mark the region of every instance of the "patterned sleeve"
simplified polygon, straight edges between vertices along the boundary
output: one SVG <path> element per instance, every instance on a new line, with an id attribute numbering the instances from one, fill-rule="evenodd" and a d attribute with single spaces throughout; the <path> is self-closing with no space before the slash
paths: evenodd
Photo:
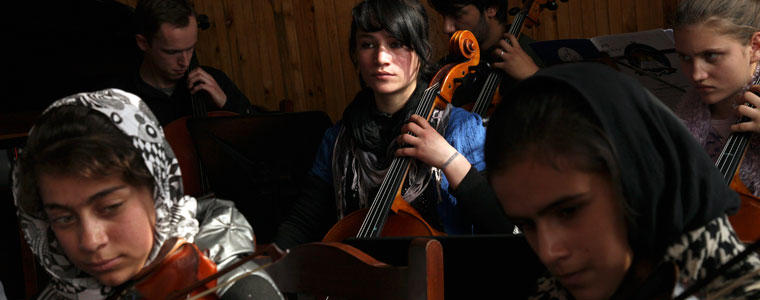
<path id="1" fill-rule="evenodd" d="M 217 270 L 221 270 L 232 264 L 245 254 L 255 251 L 255 243 L 253 229 L 242 213 L 236 209 L 233 202 L 214 198 L 199 201 L 197 217 L 201 220 L 200 230 L 195 238 L 195 242 L 202 251 L 207 251 L 208 255 L 217 265 Z M 259 270 L 259 266 L 254 262 L 250 261 L 236 269 L 221 276 L 217 282 L 226 282 L 235 277 L 251 272 L 249 281 L 258 283 L 258 289 L 245 291 L 258 298 L 265 295 L 270 299 L 285 299 L 277 290 L 274 283 L 265 271 Z M 232 286 L 239 286 L 235 290 L 246 287 L 236 284 L 225 286 L 216 292 L 220 296 L 232 290 Z"/>
<path id="2" fill-rule="evenodd" d="M 726 216 L 724 215 L 701 227 L 684 234 L 679 240 L 667 249 L 665 260 L 675 262 L 679 268 L 679 283 L 687 288 L 703 278 L 714 272 L 722 265 L 745 249 L 744 245 L 737 237 Z M 760 299 L 760 260 L 757 253 L 753 253 L 728 270 L 725 274 L 718 277 L 704 289 L 696 294 L 700 298 L 707 296 L 718 299 Z"/>

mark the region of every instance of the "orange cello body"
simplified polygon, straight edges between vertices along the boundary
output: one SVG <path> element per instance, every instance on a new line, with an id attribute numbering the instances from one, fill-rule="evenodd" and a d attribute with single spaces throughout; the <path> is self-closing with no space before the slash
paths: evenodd
<path id="1" fill-rule="evenodd" d="M 187 126 L 187 121 L 193 116 L 186 116 L 171 122 L 164 127 L 165 136 L 178 160 L 182 176 L 184 194 L 198 197 L 203 195 L 208 192 L 207 189 L 206 179 L 200 164 L 200 158 L 197 153 L 195 144 Z M 237 113 L 226 111 L 214 111 L 206 114 L 207 117 L 235 116 Z"/>
<path id="2" fill-rule="evenodd" d="M 399 236 L 440 236 L 445 234 L 435 229 L 425 221 L 419 213 L 407 202 L 402 197 L 398 196 L 394 201 L 391 209 L 392 213 L 389 214 L 380 236 L 386 237 Z M 323 239 L 324 242 L 340 242 L 348 238 L 357 236 L 360 226 L 367 216 L 369 210 L 365 208 L 353 212 L 345 216 L 335 225 L 330 229 Z"/>
<path id="3" fill-rule="evenodd" d="M 737 192 L 740 198 L 741 202 L 739 210 L 736 214 L 729 216 L 729 220 L 732 226 L 741 240 L 747 242 L 755 241 L 760 239 L 760 198 L 754 196 L 751 192 L 739 179 L 737 172 L 730 185 L 730 188 Z"/>
<path id="4" fill-rule="evenodd" d="M 470 72 L 471 67 L 479 63 L 480 55 L 477 42 L 473 34 L 468 31 L 457 31 L 450 40 L 450 52 L 459 54 L 469 60 L 462 63 L 444 66 L 434 77 L 431 81 L 430 87 L 440 83 L 439 90 L 431 107 L 427 110 L 427 114 L 422 116 L 429 120 L 434 110 L 445 108 L 452 98 L 455 90 L 461 83 L 461 79 Z M 379 236 L 438 236 L 446 234 L 435 229 L 423 219 L 421 215 L 401 196 L 402 186 L 398 186 L 395 191 L 395 196 L 385 223 Z M 326 242 L 339 242 L 349 238 L 358 236 L 362 224 L 371 213 L 369 208 L 363 208 L 349 214 L 344 217 L 330 229 L 322 240 Z"/>
<path id="5" fill-rule="evenodd" d="M 741 170 L 741 166 L 749 146 L 749 140 L 752 135 L 745 135 L 742 137 L 734 139 L 736 133 L 731 135 L 722 152 L 721 156 L 726 152 L 733 150 L 728 157 L 735 158 L 739 158 L 735 170 L 730 169 L 722 170 L 724 175 L 731 174 L 731 180 L 728 186 L 739 195 L 741 201 L 739 211 L 728 218 L 741 241 L 748 242 L 752 242 L 760 239 L 760 199 L 751 192 L 741 180 L 739 175 Z M 760 78 L 756 78 L 750 91 L 760 96 Z M 743 117 L 739 122 L 744 122 L 748 120 L 747 117 Z M 743 145 L 739 141 L 746 141 Z M 723 158 L 719 157 L 719 161 Z"/>

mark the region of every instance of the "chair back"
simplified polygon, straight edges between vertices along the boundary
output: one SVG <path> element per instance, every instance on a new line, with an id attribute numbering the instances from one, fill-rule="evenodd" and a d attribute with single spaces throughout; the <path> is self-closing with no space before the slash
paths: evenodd
<path id="1" fill-rule="evenodd" d="M 271 243 L 278 226 L 284 218 L 292 203 L 297 199 L 311 167 L 325 130 L 332 125 L 330 118 L 322 111 L 310 111 L 309 112 L 275 113 L 250 116 L 236 116 L 192 119 L 188 121 L 187 126 L 197 148 L 197 152 L 209 180 L 211 190 L 217 197 L 235 202 L 236 207 L 244 214 L 254 228 L 258 245 Z"/>
<path id="2" fill-rule="evenodd" d="M 386 264 L 347 244 L 334 242 L 318 242 L 300 245 L 293 248 L 283 257 L 266 269 L 280 290 L 285 293 L 294 293 L 318 296 L 329 296 L 329 299 L 413 299 L 443 300 L 444 287 L 443 282 L 443 251 L 439 241 L 427 238 L 415 238 L 410 244 L 408 254 L 409 265 L 397 266 Z"/>

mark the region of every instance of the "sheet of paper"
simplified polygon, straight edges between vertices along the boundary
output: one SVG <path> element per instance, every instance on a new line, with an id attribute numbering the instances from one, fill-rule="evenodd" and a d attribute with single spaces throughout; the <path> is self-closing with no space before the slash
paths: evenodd
<path id="1" fill-rule="evenodd" d="M 678 103 L 690 86 L 690 82 L 681 71 L 680 60 L 674 50 L 674 43 L 671 30 L 655 29 L 645 31 L 621 34 L 599 36 L 590 39 L 600 52 L 606 53 L 614 59 L 620 70 L 636 78 L 665 104 L 672 107 Z"/>
<path id="2" fill-rule="evenodd" d="M 535 42 L 530 45 L 534 51 L 544 62 L 548 66 L 556 64 L 583 61 L 596 61 L 605 63 L 637 79 L 666 105 L 673 107 L 678 103 L 690 86 L 689 80 L 682 73 L 680 69 L 680 61 L 674 50 L 673 30 L 655 29 L 645 31 L 629 33 L 600 36 L 589 39 L 575 39 L 555 40 Z"/>

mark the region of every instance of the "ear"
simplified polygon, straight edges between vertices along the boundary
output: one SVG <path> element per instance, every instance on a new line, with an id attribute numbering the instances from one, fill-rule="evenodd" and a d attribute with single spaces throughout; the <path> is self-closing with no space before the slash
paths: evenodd
<path id="1" fill-rule="evenodd" d="M 143 52 L 148 51 L 148 50 L 150 47 L 150 45 L 146 37 L 141 34 L 136 34 L 135 37 L 137 45 Z"/>
<path id="2" fill-rule="evenodd" d="M 751 62 L 756 62 L 760 61 L 760 31 L 758 31 L 753 34 L 750 39 L 749 44 L 751 53 Z"/>
<path id="3" fill-rule="evenodd" d="M 488 6 L 484 11 L 484 13 L 487 18 L 495 18 L 498 11 L 498 6 Z"/>

